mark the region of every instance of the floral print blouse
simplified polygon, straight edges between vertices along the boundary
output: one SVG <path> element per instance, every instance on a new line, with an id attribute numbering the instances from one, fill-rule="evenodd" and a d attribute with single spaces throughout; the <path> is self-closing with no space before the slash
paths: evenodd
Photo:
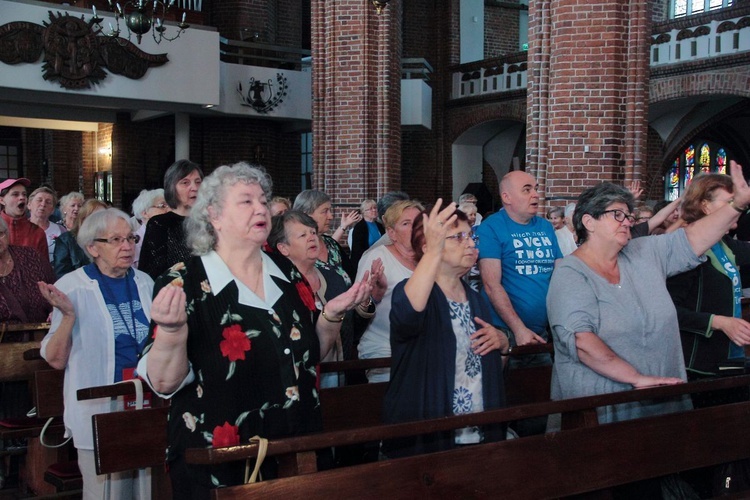
<path id="1" fill-rule="evenodd" d="M 187 349 L 195 380 L 178 391 L 172 398 L 169 423 L 169 460 L 175 459 L 190 447 L 218 447 L 247 443 L 255 434 L 270 439 L 322 430 L 315 366 L 319 360 L 319 343 L 314 328 L 313 315 L 298 294 L 299 283 L 290 282 L 279 273 L 269 273 L 282 294 L 270 310 L 246 305 L 238 302 L 239 290 L 235 281 L 230 281 L 219 291 L 213 290 L 201 257 L 193 257 L 186 262 L 175 265 L 156 282 L 154 294 L 169 283 L 182 286 L 187 296 L 188 328 Z M 195 466 L 196 480 L 209 488 L 241 484 L 243 480 L 244 463 L 216 466 Z M 263 256 L 274 261 L 285 276 L 292 276 L 287 260 Z"/>

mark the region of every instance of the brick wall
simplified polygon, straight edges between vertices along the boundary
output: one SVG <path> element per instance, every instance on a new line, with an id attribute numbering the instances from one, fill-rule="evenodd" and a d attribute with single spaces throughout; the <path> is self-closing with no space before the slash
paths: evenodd
<path id="1" fill-rule="evenodd" d="M 500 6 L 493 4 L 485 4 L 484 15 L 485 32 L 484 39 L 484 55 L 485 59 L 495 58 L 510 53 L 517 52 L 519 49 L 518 45 L 519 35 L 519 10 Z M 517 4 L 517 0 L 513 2 Z"/>
<path id="2" fill-rule="evenodd" d="M 336 203 L 355 206 L 364 198 L 375 198 L 387 191 L 401 187 L 400 66 L 401 52 L 402 2 L 392 2 L 379 15 L 369 3 L 358 0 L 343 0 L 338 2 L 313 2 L 312 13 L 314 176 L 314 186 L 328 193 Z"/>
<path id="3" fill-rule="evenodd" d="M 530 30 L 528 108 L 527 158 L 530 169 L 536 174 L 546 198 L 563 200 L 576 197 L 582 189 L 602 181 L 621 183 L 637 177 L 642 169 L 646 153 L 648 68 L 647 49 L 650 38 L 650 24 L 646 2 L 622 2 L 610 0 L 574 0 L 554 2 L 544 0 L 530 4 L 529 19 Z"/>

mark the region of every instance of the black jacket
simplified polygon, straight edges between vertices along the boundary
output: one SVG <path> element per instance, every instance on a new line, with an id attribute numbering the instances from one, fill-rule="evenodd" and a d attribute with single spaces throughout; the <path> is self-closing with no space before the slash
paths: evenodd
<path id="1" fill-rule="evenodd" d="M 685 362 L 689 375 L 719 375 L 719 365 L 727 360 L 730 340 L 724 333 L 709 327 L 713 315 L 733 316 L 733 292 L 731 280 L 714 259 L 708 258 L 703 264 L 689 271 L 672 277 L 667 280 L 667 287 L 676 307 L 677 311 Z M 750 266 L 750 243 L 726 237 L 721 241 L 729 248 L 727 254 L 736 266 Z"/>

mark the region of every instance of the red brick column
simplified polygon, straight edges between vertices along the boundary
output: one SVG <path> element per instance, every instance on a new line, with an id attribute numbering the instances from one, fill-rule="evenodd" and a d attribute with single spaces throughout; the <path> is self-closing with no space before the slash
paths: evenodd
<path id="1" fill-rule="evenodd" d="M 376 198 L 386 192 L 400 187 L 401 148 L 400 97 L 401 22 L 402 10 L 401 1 L 393 1 L 378 15 L 370 2 L 361 0 L 313 0 L 312 7 L 314 186 L 330 194 L 337 204 L 358 204 L 364 197 Z"/>
<path id="2" fill-rule="evenodd" d="M 529 3 L 529 46 L 527 161 L 529 170 L 537 176 L 548 200 L 574 198 L 586 187 L 604 181 L 623 183 L 639 177 L 646 158 L 648 69 L 648 47 L 650 24 L 647 1 L 643 0 L 624 2 L 617 0 L 543 0 Z"/>

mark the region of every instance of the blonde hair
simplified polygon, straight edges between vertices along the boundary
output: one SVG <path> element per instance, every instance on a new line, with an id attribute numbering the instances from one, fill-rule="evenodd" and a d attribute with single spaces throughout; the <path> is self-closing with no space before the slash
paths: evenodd
<path id="1" fill-rule="evenodd" d="M 386 228 L 393 228 L 402 215 L 404 211 L 410 208 L 417 208 L 420 212 L 424 210 L 423 204 L 415 200 L 402 200 L 394 203 L 387 209 L 383 217 L 383 223 Z"/>

